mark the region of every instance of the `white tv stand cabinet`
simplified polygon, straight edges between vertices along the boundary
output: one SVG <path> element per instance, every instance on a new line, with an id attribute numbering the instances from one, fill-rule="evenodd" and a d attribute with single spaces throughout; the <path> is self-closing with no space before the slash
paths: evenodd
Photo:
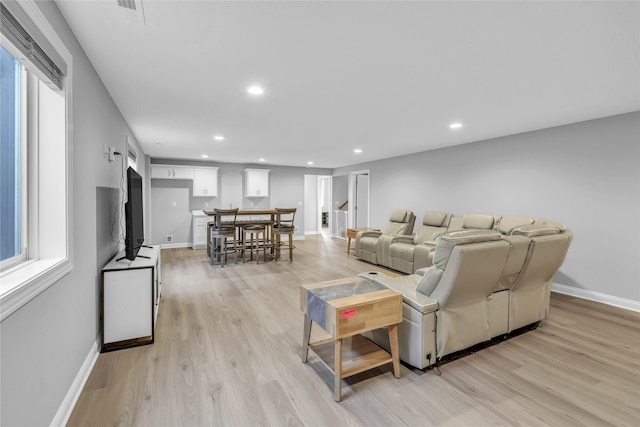
<path id="1" fill-rule="evenodd" d="M 155 326 L 159 308 L 161 285 L 161 258 L 159 244 L 141 248 L 136 259 L 132 261 L 124 258 L 124 251 L 117 254 L 102 270 L 102 287 L 101 291 L 102 309 L 100 318 L 102 343 L 101 348 L 103 352 L 153 343 Z"/>

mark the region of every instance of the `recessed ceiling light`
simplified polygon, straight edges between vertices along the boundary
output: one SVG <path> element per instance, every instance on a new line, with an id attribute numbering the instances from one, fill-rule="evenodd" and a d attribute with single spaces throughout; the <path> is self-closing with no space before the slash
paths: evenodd
<path id="1" fill-rule="evenodd" d="M 247 92 L 252 95 L 260 95 L 264 94 L 264 90 L 262 87 L 258 86 L 251 86 L 247 88 Z"/>
<path id="2" fill-rule="evenodd" d="M 459 129 L 463 127 L 462 123 L 458 122 L 454 122 L 456 123 L 451 123 L 449 127 L 451 128 L 449 129 Z"/>
<path id="3" fill-rule="evenodd" d="M 307 163 L 308 165 L 312 165 L 315 163 L 312 161 L 308 161 Z"/>
<path id="4" fill-rule="evenodd" d="M 214 138 L 216 141 L 222 141 L 224 140 L 224 136 L 220 135 L 215 135 Z"/>
<path id="5" fill-rule="evenodd" d="M 210 157 L 206 154 L 201 155 L 202 158 L 206 158 Z"/>
<path id="6" fill-rule="evenodd" d="M 263 158 L 260 158 L 259 160 L 260 162 L 264 162 L 267 161 Z"/>
<path id="7" fill-rule="evenodd" d="M 362 152 L 362 150 L 360 149 L 354 149 L 354 153 L 357 153 L 358 154 Z"/>

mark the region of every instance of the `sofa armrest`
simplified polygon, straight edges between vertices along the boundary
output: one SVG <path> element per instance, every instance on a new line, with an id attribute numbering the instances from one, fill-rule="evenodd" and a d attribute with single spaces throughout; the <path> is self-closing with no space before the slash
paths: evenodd
<path id="1" fill-rule="evenodd" d="M 375 237 L 377 238 L 381 236 L 383 232 L 379 231 L 359 231 L 356 237 L 357 241 L 358 240 L 364 237 Z"/>
<path id="2" fill-rule="evenodd" d="M 438 301 L 421 293 L 416 291 L 415 286 L 422 276 L 411 275 L 395 277 L 391 277 L 381 273 L 375 271 L 371 272 L 361 273 L 358 276 L 379 284 L 402 294 L 404 302 L 412 308 L 423 314 L 427 314 L 437 311 L 439 307 Z"/>
<path id="3" fill-rule="evenodd" d="M 390 244 L 396 243 L 400 243 L 413 244 L 414 240 L 414 236 L 408 235 L 393 235 L 390 241 Z"/>

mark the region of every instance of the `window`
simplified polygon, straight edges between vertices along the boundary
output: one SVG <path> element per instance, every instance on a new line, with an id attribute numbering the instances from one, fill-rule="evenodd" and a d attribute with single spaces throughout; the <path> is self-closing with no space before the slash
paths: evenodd
<path id="1" fill-rule="evenodd" d="M 133 169 L 137 171 L 137 159 L 138 155 L 137 151 L 134 146 L 133 142 L 130 136 L 127 135 L 126 139 L 127 143 L 127 152 L 128 166 L 133 168 Z"/>
<path id="2" fill-rule="evenodd" d="M 71 56 L 33 1 L 26 1 L 0 3 L 1 20 L 0 59 L 2 68 L 0 72 L 1 107 L 0 132 L 0 305 L 0 320 L 3 320 L 72 270 L 71 190 L 70 167 L 70 137 L 71 119 L 67 113 L 70 108 Z"/>
<path id="3" fill-rule="evenodd" d="M 20 64 L 8 51 L 0 46 L 0 93 L 2 93 L 0 108 L 1 114 L 0 125 L 0 269 L 5 269 L 22 261 L 26 258 L 25 238 L 26 220 L 26 213 L 22 203 L 24 199 L 23 158 L 23 150 L 24 146 L 21 129 L 21 107 L 23 103 L 21 85 L 24 68 Z"/>

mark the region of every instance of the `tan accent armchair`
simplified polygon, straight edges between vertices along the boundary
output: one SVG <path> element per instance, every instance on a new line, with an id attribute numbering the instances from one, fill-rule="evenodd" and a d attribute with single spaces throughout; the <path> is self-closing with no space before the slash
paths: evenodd
<path id="1" fill-rule="evenodd" d="M 380 242 L 386 242 L 392 235 L 410 235 L 413 231 L 415 220 L 415 216 L 413 212 L 404 210 L 395 210 L 392 211 L 387 224 L 383 227 L 381 231 L 362 231 L 357 234 L 355 248 L 355 255 L 360 258 L 371 263 L 376 264 L 389 265 L 388 245 Z M 383 260 L 386 260 L 386 264 L 382 263 Z"/>

